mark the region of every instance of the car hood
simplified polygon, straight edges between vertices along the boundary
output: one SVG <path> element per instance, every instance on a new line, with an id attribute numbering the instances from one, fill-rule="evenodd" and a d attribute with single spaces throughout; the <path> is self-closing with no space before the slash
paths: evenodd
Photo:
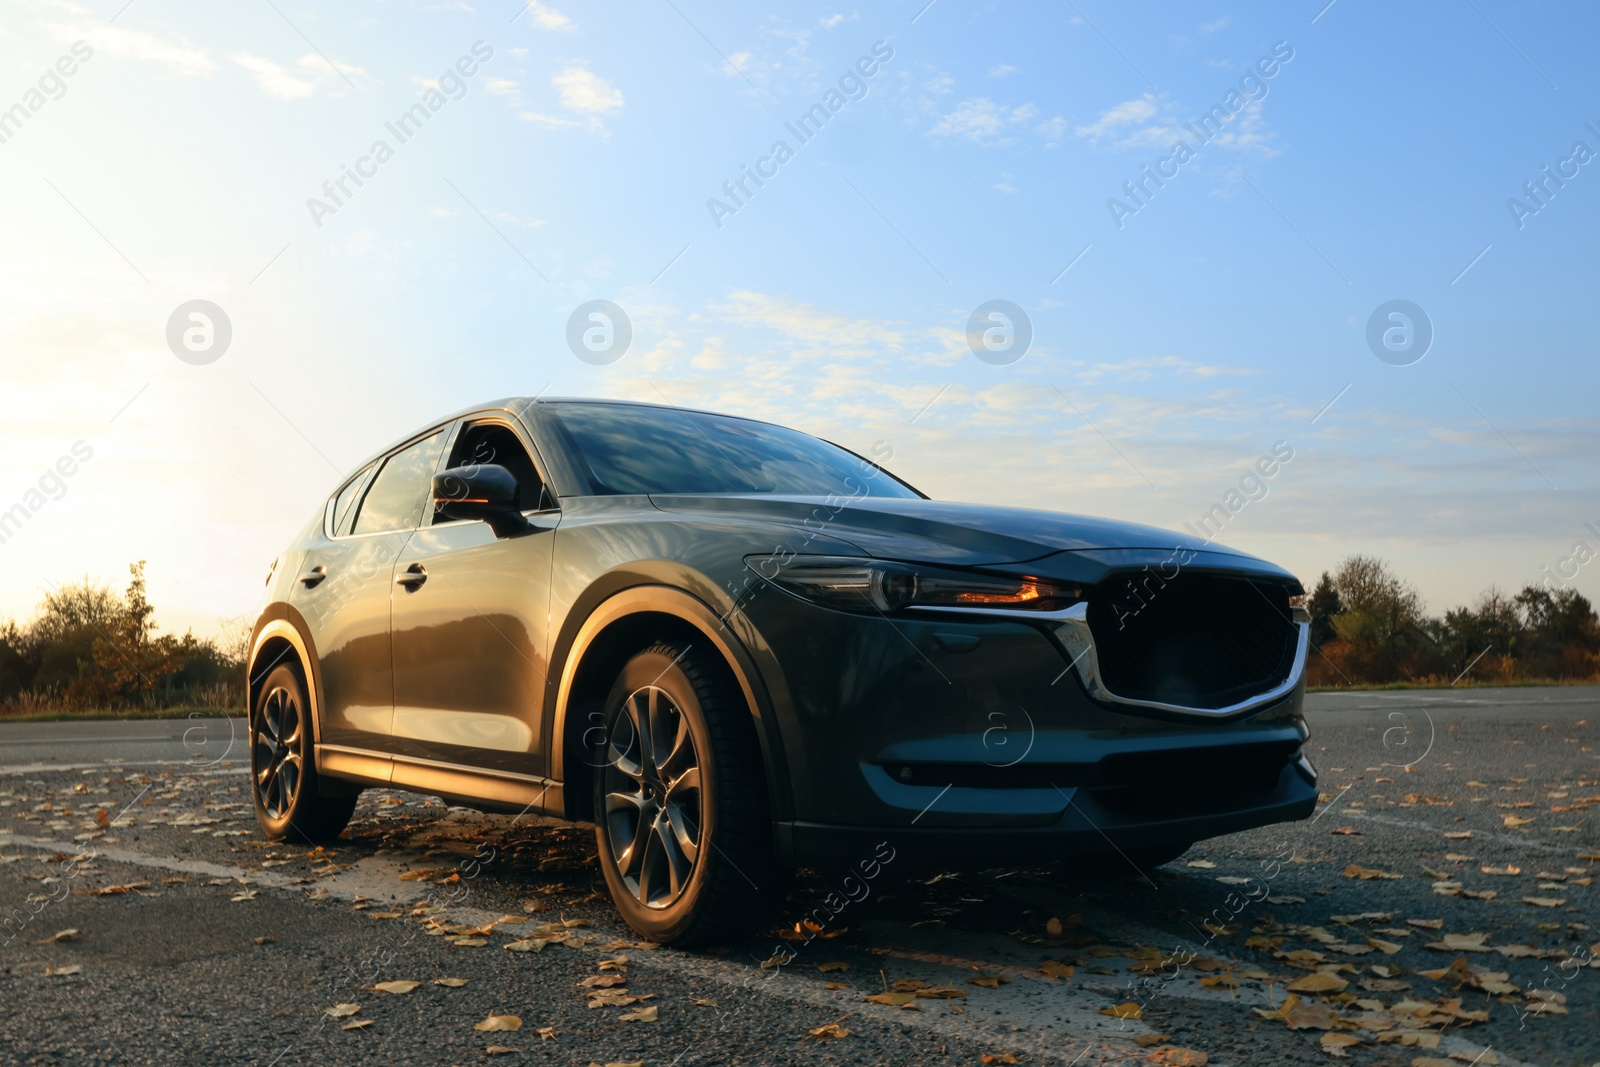
<path id="1" fill-rule="evenodd" d="M 1180 548 L 1248 561 L 1253 557 L 1160 528 L 1093 517 L 1029 509 L 917 499 L 866 497 L 847 499 L 746 494 L 692 495 L 652 495 L 653 506 L 668 513 L 736 518 L 794 527 L 801 537 L 815 532 L 850 542 L 873 557 L 975 566 L 1025 562 L 1065 551 L 1148 549 L 1167 551 Z M 801 541 L 777 547 L 804 553 Z"/>

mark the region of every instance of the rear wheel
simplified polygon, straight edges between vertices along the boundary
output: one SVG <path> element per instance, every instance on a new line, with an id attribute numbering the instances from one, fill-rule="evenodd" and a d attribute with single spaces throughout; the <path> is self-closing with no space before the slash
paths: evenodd
<path id="1" fill-rule="evenodd" d="M 763 919 L 778 883 L 772 855 L 771 825 L 754 722 L 741 692 L 718 656 L 694 645 L 660 643 L 634 655 L 627 663 L 605 701 L 602 738 L 594 755 L 594 803 L 599 857 L 609 889 L 622 918 L 645 939 L 690 946 L 720 941 L 746 933 Z"/>
<path id="2" fill-rule="evenodd" d="M 270 839 L 312 843 L 336 839 L 351 819 L 357 799 L 356 795 L 329 797 L 320 794 L 314 760 L 311 720 L 304 677 L 297 663 L 285 663 L 273 669 L 263 683 L 250 717 L 251 782 L 255 810 L 259 824 Z"/>

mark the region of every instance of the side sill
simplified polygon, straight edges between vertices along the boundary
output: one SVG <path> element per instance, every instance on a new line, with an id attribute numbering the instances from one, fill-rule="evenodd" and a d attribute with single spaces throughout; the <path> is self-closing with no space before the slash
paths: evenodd
<path id="1" fill-rule="evenodd" d="M 371 753 L 358 749 L 318 743 L 315 747 L 316 766 L 321 775 L 356 781 L 366 784 L 385 785 L 390 783 L 392 766 L 389 757 Z"/>

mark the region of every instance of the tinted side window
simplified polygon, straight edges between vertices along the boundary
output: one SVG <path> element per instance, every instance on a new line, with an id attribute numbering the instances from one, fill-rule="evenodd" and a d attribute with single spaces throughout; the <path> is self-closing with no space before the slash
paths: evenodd
<path id="1" fill-rule="evenodd" d="M 445 438 L 444 430 L 416 443 L 390 457 L 376 476 L 361 505 L 353 532 L 359 534 L 391 530 L 411 529 L 419 526 L 424 508 L 431 497 L 431 479 L 437 467 Z"/>
<path id="2" fill-rule="evenodd" d="M 550 494 L 546 493 L 536 467 L 526 448 L 514 432 L 505 426 L 497 423 L 481 423 L 466 426 L 453 448 L 447 467 L 451 468 L 490 465 L 503 466 L 513 474 L 518 484 L 518 507 L 525 512 L 554 506 Z M 436 516 L 435 521 L 446 521 Z"/>
<path id="3" fill-rule="evenodd" d="M 357 475 L 338 493 L 333 502 L 331 524 L 334 536 L 345 536 L 350 533 L 355 514 L 355 506 L 372 473 L 373 467 L 369 465 Z"/>

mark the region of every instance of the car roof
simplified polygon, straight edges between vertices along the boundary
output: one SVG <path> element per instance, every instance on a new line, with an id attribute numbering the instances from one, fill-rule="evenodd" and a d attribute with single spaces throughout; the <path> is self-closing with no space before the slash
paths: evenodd
<path id="1" fill-rule="evenodd" d="M 401 445 L 414 440 L 437 428 L 449 425 L 457 420 L 492 410 L 508 410 L 516 413 L 533 406 L 571 404 L 593 404 L 649 408 L 709 415 L 737 419 L 775 426 L 779 424 L 737 415 L 678 405 L 608 398 L 531 396 L 533 397 L 508 397 L 475 404 L 429 422 L 411 433 L 396 439 L 368 456 L 342 475 L 338 485 L 343 486 L 354 476 Z"/>

